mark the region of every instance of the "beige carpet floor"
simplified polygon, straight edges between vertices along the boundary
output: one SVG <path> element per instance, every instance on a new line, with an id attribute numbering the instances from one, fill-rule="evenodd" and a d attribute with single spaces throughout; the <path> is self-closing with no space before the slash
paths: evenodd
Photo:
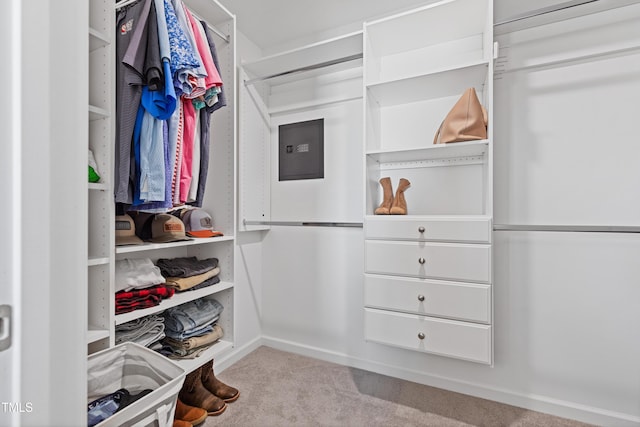
<path id="1" fill-rule="evenodd" d="M 209 417 L 202 426 L 282 427 L 293 426 L 385 426 L 452 426 L 553 426 L 570 427 L 587 426 L 582 423 L 427 386 L 273 349 L 263 346 L 254 351 L 218 375 L 222 381 L 239 389 L 242 394 L 237 401 L 229 404 L 227 410 L 219 416 Z"/>

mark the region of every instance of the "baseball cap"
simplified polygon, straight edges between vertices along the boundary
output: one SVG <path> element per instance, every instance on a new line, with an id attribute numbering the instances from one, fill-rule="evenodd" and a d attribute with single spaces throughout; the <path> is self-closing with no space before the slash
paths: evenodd
<path id="1" fill-rule="evenodd" d="M 150 241 L 152 236 L 151 235 L 151 224 L 155 215 L 154 213 L 141 212 L 135 211 L 128 211 L 135 224 L 135 231 L 137 236 L 144 241 Z"/>
<path id="2" fill-rule="evenodd" d="M 191 209 L 184 212 L 182 219 L 184 223 L 187 236 L 202 238 L 222 236 L 222 232 L 213 230 L 213 222 L 211 216 L 204 210 L 196 208 L 197 209 Z"/>
<path id="3" fill-rule="evenodd" d="M 130 216 L 125 214 L 125 215 L 116 216 L 115 221 L 115 237 L 116 245 L 120 246 L 123 245 L 142 245 L 143 241 L 136 236 L 135 229 L 135 225 L 133 220 Z"/>
<path id="4" fill-rule="evenodd" d="M 177 241 L 192 240 L 186 236 L 184 223 L 178 218 L 169 214 L 158 214 L 153 217 L 151 224 L 151 241 L 157 243 L 164 243 Z"/>

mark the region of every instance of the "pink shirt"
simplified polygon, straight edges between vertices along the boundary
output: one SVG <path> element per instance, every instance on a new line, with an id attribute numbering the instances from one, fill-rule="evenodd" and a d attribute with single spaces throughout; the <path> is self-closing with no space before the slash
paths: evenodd
<path id="1" fill-rule="evenodd" d="M 183 121 L 182 158 L 179 182 L 180 180 L 179 191 L 179 201 L 184 204 L 187 200 L 192 178 L 192 173 L 193 151 L 195 135 L 196 121 L 196 116 L 198 112 L 195 108 L 191 99 L 182 98 L 183 104 Z"/>
<path id="2" fill-rule="evenodd" d="M 185 10 L 187 17 L 190 22 L 193 35 L 196 43 L 196 47 L 200 55 L 208 77 L 205 78 L 205 88 L 208 89 L 214 86 L 221 86 L 223 83 L 220 75 L 214 64 L 211 52 L 206 38 L 203 38 L 203 30 L 201 26 L 201 23 L 196 20 L 191 13 L 185 6 Z"/>

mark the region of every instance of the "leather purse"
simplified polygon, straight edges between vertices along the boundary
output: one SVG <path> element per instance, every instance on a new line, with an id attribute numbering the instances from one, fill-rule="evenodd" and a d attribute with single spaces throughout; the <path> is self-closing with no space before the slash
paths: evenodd
<path id="1" fill-rule="evenodd" d="M 476 92 L 474 88 L 468 88 L 449 112 L 440 126 L 434 137 L 433 144 L 441 144 L 477 140 L 482 140 L 487 138 L 487 125 L 488 121 L 487 112 L 478 99 Z"/>

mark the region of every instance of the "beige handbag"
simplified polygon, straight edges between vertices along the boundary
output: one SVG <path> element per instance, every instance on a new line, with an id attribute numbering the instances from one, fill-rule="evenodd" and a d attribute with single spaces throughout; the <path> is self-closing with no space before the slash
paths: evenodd
<path id="1" fill-rule="evenodd" d="M 487 125 L 488 121 L 486 109 L 480 103 L 474 88 L 468 88 L 446 116 L 435 135 L 433 143 L 438 144 L 477 140 L 482 140 L 487 138 Z"/>

